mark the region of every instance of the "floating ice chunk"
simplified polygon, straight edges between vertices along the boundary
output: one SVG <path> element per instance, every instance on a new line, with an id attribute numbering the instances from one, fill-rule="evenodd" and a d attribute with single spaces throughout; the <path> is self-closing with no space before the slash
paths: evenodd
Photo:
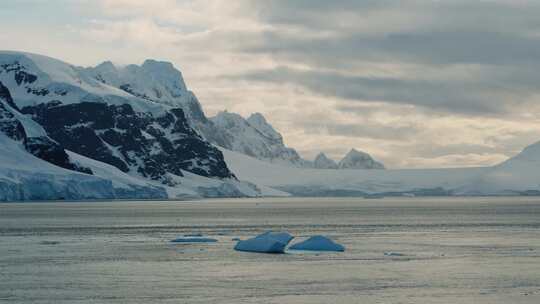
<path id="1" fill-rule="evenodd" d="M 277 232 L 279 233 L 269 231 L 250 239 L 246 240 L 239 240 L 234 249 L 238 251 L 256 252 L 263 253 L 284 253 L 285 248 L 287 245 L 293 238 L 289 233 L 285 232 Z"/>
<path id="2" fill-rule="evenodd" d="M 292 235 L 287 232 L 276 232 L 268 231 L 255 237 L 256 238 L 269 238 L 280 241 L 281 242 L 287 244 L 294 238 Z"/>
<path id="3" fill-rule="evenodd" d="M 319 251 L 337 251 L 341 252 L 345 251 L 344 246 L 336 243 L 330 239 L 320 235 L 310 237 L 310 238 L 302 242 L 295 244 L 289 248 L 292 250 Z"/>
<path id="4" fill-rule="evenodd" d="M 171 242 L 176 243 L 210 243 L 217 242 L 217 240 L 212 238 L 202 237 L 193 236 L 190 236 L 186 237 L 182 237 L 172 240 L 171 241 Z"/>
<path id="5" fill-rule="evenodd" d="M 40 244 L 43 245 L 56 245 L 61 243 L 58 241 L 41 241 Z"/>

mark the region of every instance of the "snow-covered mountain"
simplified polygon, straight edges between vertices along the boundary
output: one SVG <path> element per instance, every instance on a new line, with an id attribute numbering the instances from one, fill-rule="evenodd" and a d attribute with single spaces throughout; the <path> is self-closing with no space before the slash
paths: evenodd
<path id="1" fill-rule="evenodd" d="M 224 111 L 210 118 L 214 125 L 223 132 L 225 141 L 221 146 L 229 150 L 236 151 L 254 157 L 258 159 L 280 164 L 301 167 L 307 167 L 311 165 L 309 162 L 301 158 L 299 154 L 293 149 L 285 146 L 283 138 L 266 120 L 262 114 L 258 113 L 254 113 L 246 119 L 235 113 Z"/>
<path id="2" fill-rule="evenodd" d="M 487 169 L 485 173 L 469 183 L 467 186 L 462 189 L 462 193 L 471 195 L 478 194 L 505 195 L 540 195 L 540 141 L 525 148 L 522 152 L 498 165 Z"/>
<path id="3" fill-rule="evenodd" d="M 329 158 L 322 152 L 321 151 L 315 158 L 313 162 L 313 167 L 317 169 L 338 169 L 338 167 L 337 163 L 333 160 Z"/>
<path id="4" fill-rule="evenodd" d="M 345 156 L 338 164 L 338 169 L 385 169 L 383 164 L 374 160 L 370 155 L 366 153 L 361 151 L 357 151 L 356 149 L 351 149 Z"/>
<path id="5" fill-rule="evenodd" d="M 187 88 L 180 71 L 178 70 L 169 62 L 158 61 L 148 59 L 141 65 L 130 64 L 119 68 L 109 61 L 104 62 L 95 67 L 91 67 L 84 69 L 85 74 L 105 85 L 113 87 L 131 95 L 155 103 L 163 104 L 175 108 L 182 108 L 191 127 L 195 129 L 199 134 L 210 142 L 222 146 L 227 145 L 222 131 L 214 126 L 212 122 L 208 120 L 195 94 Z"/>
<path id="6" fill-rule="evenodd" d="M 285 163 L 297 166 L 306 166 L 310 163 L 302 159 L 295 150 L 284 145 L 282 136 L 272 127 L 260 113 L 256 113 L 245 119 L 236 114 L 223 112 L 212 118 L 208 119 L 195 95 L 187 89 L 181 74 L 171 63 L 152 60 L 147 60 L 140 66 L 132 64 L 124 67 L 117 67 L 110 62 L 105 62 L 95 67 L 85 69 L 86 73 L 103 84 L 116 88 L 130 94 L 155 103 L 159 103 L 174 107 L 182 108 L 190 125 L 203 137 L 213 144 L 269 161 Z"/>
<path id="7" fill-rule="evenodd" d="M 16 52 L 0 51 L 0 130 L 12 140 L 20 142 L 26 151 L 48 162 L 68 170 L 77 171 L 90 175 L 95 174 L 90 168 L 82 166 L 72 159 L 75 154 L 100 163 L 96 168 L 104 168 L 108 165 L 129 176 L 166 187 L 183 187 L 182 183 L 190 183 L 196 194 L 204 196 L 226 195 L 231 196 L 260 195 L 262 191 L 254 185 L 238 182 L 224 161 L 222 153 L 195 130 L 183 110 L 194 118 L 198 110 L 204 115 L 192 93 L 187 90 L 179 72 L 169 64 L 148 60 L 141 67 L 128 66 L 118 71 L 110 62 L 91 69 L 77 67 L 45 56 Z M 187 176 L 192 177 L 189 182 Z"/>

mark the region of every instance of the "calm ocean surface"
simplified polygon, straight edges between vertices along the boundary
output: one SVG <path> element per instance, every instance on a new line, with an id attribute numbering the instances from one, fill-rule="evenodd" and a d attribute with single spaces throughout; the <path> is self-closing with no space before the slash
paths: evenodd
<path id="1" fill-rule="evenodd" d="M 0 303 L 449 303 L 540 303 L 540 198 L 418 198 L 396 199 L 317 198 L 204 200 L 194 202 L 154 201 L 16 203 L 0 204 Z M 270 229 L 288 231 L 299 239 L 323 233 L 347 247 L 346 253 L 268 255 L 233 251 L 234 237 L 247 238 Z M 199 233 L 218 239 L 219 243 L 171 244 L 170 240 L 182 235 Z"/>

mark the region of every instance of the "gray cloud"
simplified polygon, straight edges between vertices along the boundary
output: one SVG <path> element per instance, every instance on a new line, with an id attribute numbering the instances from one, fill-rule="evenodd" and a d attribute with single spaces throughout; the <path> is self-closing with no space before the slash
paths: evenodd
<path id="1" fill-rule="evenodd" d="M 472 83 L 465 81 L 436 81 L 392 78 L 386 77 L 370 77 L 343 75 L 338 73 L 316 70 L 301 70 L 283 67 L 270 70 L 260 70 L 233 77 L 258 81 L 280 83 L 290 83 L 300 85 L 320 94 L 365 102 L 384 102 L 416 105 L 450 112 L 480 114 L 503 113 L 507 111 L 509 107 L 525 103 L 530 95 L 534 93 L 528 90 L 516 92 L 500 86 L 495 83 L 481 82 Z"/>
<path id="2" fill-rule="evenodd" d="M 357 123 L 345 123 L 331 122 L 314 121 L 310 122 L 305 122 L 300 124 L 307 134 L 318 134 L 325 133 L 332 136 L 341 136 L 361 138 L 366 138 L 382 140 L 405 140 L 417 134 L 418 130 L 415 126 L 391 126 L 379 124 L 375 122 Z"/>
<path id="3" fill-rule="evenodd" d="M 231 78 L 277 83 L 290 83 L 305 87 L 317 94 L 357 101 L 381 101 L 390 103 L 409 104 L 444 112 L 483 115 L 514 113 L 534 100 L 534 96 L 540 93 L 537 83 L 540 75 L 540 3 L 524 1 L 357 1 L 348 0 L 336 1 L 249 1 L 249 6 L 259 19 L 271 27 L 237 46 L 238 50 L 247 54 L 269 56 L 282 66 L 271 70 L 267 69 L 254 70 Z M 447 75 L 441 73 L 456 66 L 475 66 L 475 75 Z M 376 68 L 390 64 L 397 67 L 412 66 L 416 68 L 397 75 L 391 68 Z M 442 72 L 433 79 L 424 75 L 425 70 L 434 71 L 438 69 Z M 298 64 L 304 65 L 308 69 L 295 69 Z"/>

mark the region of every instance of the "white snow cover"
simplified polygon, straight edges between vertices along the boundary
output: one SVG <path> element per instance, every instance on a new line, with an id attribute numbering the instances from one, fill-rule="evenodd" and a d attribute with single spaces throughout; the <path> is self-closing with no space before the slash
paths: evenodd
<path id="1" fill-rule="evenodd" d="M 286 245 L 294 238 L 291 235 L 285 232 L 281 232 L 277 233 L 273 232 L 267 232 L 250 239 L 238 241 L 234 249 L 238 251 L 242 251 L 264 253 L 284 253 Z"/>
<path id="2" fill-rule="evenodd" d="M 296 168 L 277 165 L 255 159 L 242 154 L 224 149 L 222 151 L 228 165 L 240 179 L 288 192 L 294 195 L 308 195 L 319 196 L 323 195 L 363 196 L 363 194 L 379 194 L 408 196 L 419 195 L 513 195 L 540 194 L 540 141 L 524 149 L 521 153 L 498 165 L 491 167 L 439 169 L 363 170 L 333 170 Z"/>
<path id="3" fill-rule="evenodd" d="M 167 107 L 161 104 L 149 102 L 145 99 L 134 96 L 116 87 L 98 81 L 87 69 L 74 66 L 56 59 L 40 55 L 22 52 L 0 51 L 0 65 L 7 64 L 13 64 L 17 62 L 26 67 L 24 71 L 38 76 L 37 80 L 29 84 L 20 85 L 16 83 L 12 75 L 0 72 L 0 81 L 8 88 L 17 105 L 21 108 L 51 101 L 50 94 L 45 96 L 33 94 L 30 89 L 39 91 L 44 89 L 54 94 L 54 99 L 66 104 L 83 101 L 100 101 L 118 105 L 129 103 L 135 111 L 152 113 L 159 116 Z"/>
<path id="4" fill-rule="evenodd" d="M 428 190 L 437 190 L 432 194 L 442 195 L 446 191 L 463 187 L 489 170 L 489 168 L 428 169 L 375 170 L 334 170 L 299 168 L 277 165 L 266 162 L 232 151 L 221 149 L 228 165 L 240 179 L 274 188 L 297 195 L 311 195 L 315 196 L 328 195 L 356 195 L 375 193 L 400 193 L 405 194 L 414 193 L 423 194 Z"/>
<path id="5" fill-rule="evenodd" d="M 314 251 L 332 251 L 341 252 L 345 251 L 345 247 L 343 245 L 336 243 L 332 240 L 327 237 L 321 235 L 317 235 L 311 237 L 306 240 L 299 243 L 293 244 L 289 249 L 293 250 Z"/>

